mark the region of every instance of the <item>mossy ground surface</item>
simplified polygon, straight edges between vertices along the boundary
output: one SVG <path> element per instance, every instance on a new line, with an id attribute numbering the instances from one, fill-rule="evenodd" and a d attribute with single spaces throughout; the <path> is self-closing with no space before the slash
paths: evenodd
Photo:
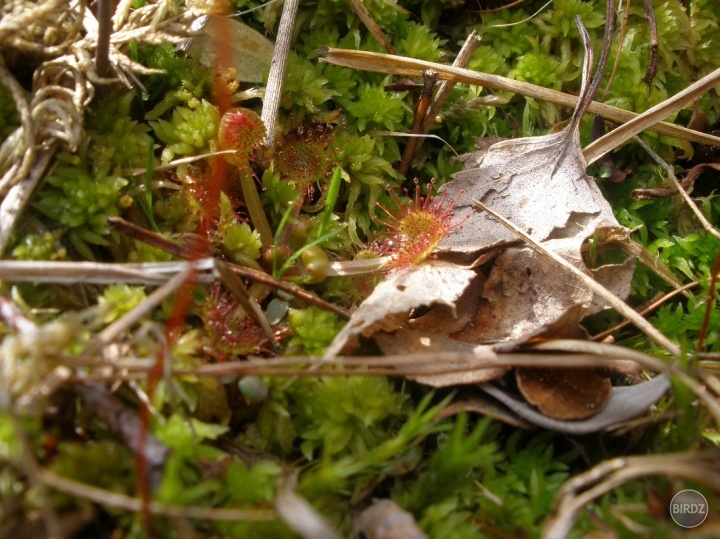
<path id="1" fill-rule="evenodd" d="M 209 224 L 209 243 L 220 258 L 292 281 L 341 308 L 352 308 L 368 295 L 380 275 L 323 278 L 329 262 L 381 255 L 389 237 L 386 214 L 412 199 L 413 178 L 435 190 L 462 166 L 452 157 L 472 151 L 479 136 L 522 137 L 548 133 L 568 120 L 570 111 L 548 103 L 461 84 L 453 91 L 431 133 L 439 137 L 425 141 L 405 179 L 397 172 L 405 139 L 387 133 L 411 131 L 416 93 L 384 91 L 392 77 L 319 63 L 317 49 L 322 46 L 383 51 L 345 0 L 301 0 L 274 147 L 263 148 L 251 140 L 242 159 L 227 165 L 217 213 L 208 207 L 212 158 L 134 177 L 129 172 L 216 150 L 221 113 L 212 98 L 219 92 L 249 89 L 251 84 L 235 86 L 195 60 L 177 54 L 172 44 L 129 47 L 133 60 L 166 73 L 142 77 L 136 89 L 102 88 L 86 110 L 84 144 L 74 152 L 62 149 L 18 227 L 6 257 L 18 260 L 144 262 L 171 261 L 173 255 L 108 229 L 107 217 L 120 216 L 181 246 Z M 621 432 L 572 437 L 536 430 L 521 430 L 475 414 L 436 418 L 461 390 L 433 390 L 401 379 L 375 376 L 155 376 L 145 373 L 131 383 L 106 381 L 125 408 L 146 421 L 139 425 L 171 449 L 151 497 L 164 505 L 271 510 L 286 476 L 296 477 L 296 491 L 345 537 L 352 534 L 354 514 L 377 498 L 391 498 L 411 513 L 430 538 L 540 537 L 562 484 L 603 461 L 617 457 L 712 450 L 720 441 L 713 421 L 680 380 L 650 414 L 655 419 Z M 88 510 L 91 517 L 77 537 L 299 537 L 280 519 L 259 522 L 149 516 L 39 487 L 29 471 L 33 466 L 113 492 L 138 497 L 147 478 L 137 472 L 141 460 L 68 384 L 49 399 L 43 414 L 14 415 L 0 410 L 0 494 L 2 519 L 15 523 L 50 506 L 61 516 Z M 599 49 L 604 25 L 604 1 L 556 0 L 532 18 L 542 1 L 485 14 L 480 4 L 458 0 L 372 0 L 364 3 L 399 54 L 430 61 L 451 62 L 468 33 L 477 29 L 483 40 L 467 67 L 572 93 L 578 93 L 583 49 L 572 17 L 579 15 Z M 173 295 L 124 334 L 110 357 L 153 362 L 163 353 L 161 336 L 170 338 L 164 360 L 179 370 L 262 357 L 320 356 L 344 323 L 337 315 L 287 296 L 250 285 L 278 338 L 277 348 L 222 286 L 188 287 L 188 306 L 179 311 Z M 648 316 L 651 322 L 689 355 L 683 367 L 696 380 L 698 362 L 712 374 L 720 348 L 720 310 L 709 305 L 712 273 L 720 242 L 702 228 L 678 196 L 640 202 L 631 197 L 633 189 L 667 186 L 666 173 L 632 142 L 613 153 L 613 167 L 629 173 L 622 183 L 612 183 L 609 164 L 590 168 L 622 224 L 683 283 L 699 283 Z M 720 66 L 720 5 L 714 0 L 654 0 L 659 40 L 657 75 L 649 86 L 643 80 L 650 57 L 649 32 L 641 1 L 632 3 L 621 50 L 614 44 L 611 64 L 618 58 L 612 81 L 601 86 L 604 103 L 642 112 Z M 51 352 L 80 355 L 96 333 L 146 301 L 154 287 L 120 284 L 107 286 L 3 283 L 3 291 L 37 324 L 63 323 L 73 333 Z M 682 534 L 666 512 L 670 497 L 684 488 L 698 488 L 714 508 L 720 507 L 720 492 L 685 479 L 659 474 L 625 481 L 584 508 L 571 531 L 571 537 L 668 537 Z M 691 154 L 700 150 L 681 140 L 647 133 L 641 137 L 680 174 L 692 166 Z M 21 395 L 52 370 L 54 361 L 30 347 L 19 350 L 17 360 L 34 372 L 19 375 L 10 391 Z M 638 307 L 673 288 L 644 266 L 638 265 L 628 303 Z M 698 181 L 692 195 L 710 222 L 720 226 L 720 204 L 710 172 Z M 242 20 L 274 39 L 281 5 L 272 4 L 243 16 Z M 627 328 L 615 334 L 616 343 L 667 359 L 666 354 L 641 334 Z M 5 137 L 18 122 L 9 94 L 0 87 L 0 137 Z M 720 97 L 712 90 L 696 102 L 710 127 L 718 123 Z M 622 320 L 614 313 L 603 313 L 588 321 L 590 331 L 597 334 Z M 263 213 L 275 240 L 267 244 L 254 218 Z M 259 115 L 262 102 L 252 97 L 232 105 Z M 247 183 L 261 187 L 259 206 L 246 199 Z M 235 9 L 245 11 L 260 5 L 258 0 L 233 0 Z M 669 120 L 686 126 L 693 112 L 688 108 Z M 336 167 L 337 201 L 326 206 Z M 580 130 L 584 143 L 590 139 L 590 117 Z M 703 353 L 695 354 L 704 323 Z M 73 313 L 98 305 L 81 319 Z"/>

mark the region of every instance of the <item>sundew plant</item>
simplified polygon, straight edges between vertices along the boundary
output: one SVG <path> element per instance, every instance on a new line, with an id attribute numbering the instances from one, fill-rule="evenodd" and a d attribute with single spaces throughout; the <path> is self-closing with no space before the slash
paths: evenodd
<path id="1" fill-rule="evenodd" d="M 541 537 L 572 495 L 595 485 L 588 477 L 619 479 L 577 508 L 567 536 L 658 537 L 680 533 L 666 510 L 671 497 L 685 488 L 698 489 L 716 509 L 720 503 L 717 423 L 697 392 L 718 398 L 719 301 L 720 203 L 716 195 L 718 149 L 647 130 L 638 137 L 667 167 L 630 140 L 588 169 L 631 237 L 638 261 L 627 301 L 685 354 L 671 366 L 665 351 L 610 310 L 586 319 L 584 340 L 596 336 L 667 362 L 674 388 L 642 417 L 617 429 L 576 437 L 533 428 L 479 399 L 472 386 L 433 389 L 392 373 L 393 364 L 320 361 L 350 315 L 384 278 L 435 259 L 443 236 L 464 223 L 451 221 L 452 203 L 436 192 L 462 168 L 463 157 L 487 142 L 548 134 L 566 127 L 572 110 L 546 101 L 466 84 L 455 84 L 409 163 L 407 174 L 400 173 L 424 80 L 341 67 L 322 61 L 323 48 L 353 49 L 450 65 L 473 30 L 481 39 L 465 68 L 576 95 L 580 92 L 584 47 L 574 17 L 580 17 L 597 53 L 602 47 L 606 5 L 602 0 L 532 0 L 520 3 L 453 0 L 367 0 L 360 14 L 345 0 L 300 0 L 291 33 L 282 35 L 283 4 L 256 0 L 137 0 L 116 4 L 107 73 L 96 70 L 97 31 L 82 27 L 114 4 L 12 0 L 0 6 L 0 190 L 14 210 L 0 209 L 12 227 L 2 226 L 5 262 L 29 264 L 0 281 L 0 537 L 42 536 L 63 537 L 314 537 L 312 528 L 330 537 L 382 537 L 382 527 L 399 517 L 406 527 L 395 537 Z M 616 5 L 617 27 L 596 101 L 642 113 L 720 67 L 720 4 L 715 0 L 653 0 L 654 26 L 640 1 Z M 273 130 L 267 124 L 268 78 L 252 82 L 227 50 L 242 54 L 257 40 L 291 41 Z M 666 121 L 716 135 L 720 116 L 719 90 L 711 89 Z M 203 36 L 204 54 L 185 52 L 191 22 L 203 14 L 237 21 L 224 36 Z M 584 145 L 617 124 L 587 115 L 579 128 Z M 358 518 L 379 499 L 391 499 L 398 509 L 374 520 Z M 583 256 L 589 261 L 620 259 L 617 249 L 597 248 L 592 237 Z M 673 189 L 668 169 L 682 181 L 709 230 Z M 381 358 L 376 343 L 360 338 L 357 354 Z M 19 172 L 35 181 L 26 193 L 8 179 Z M 32 168 L 17 149 L 31 142 Z M 639 472 L 610 477 L 627 465 Z M 21 13 L 32 28 L 18 31 Z"/>

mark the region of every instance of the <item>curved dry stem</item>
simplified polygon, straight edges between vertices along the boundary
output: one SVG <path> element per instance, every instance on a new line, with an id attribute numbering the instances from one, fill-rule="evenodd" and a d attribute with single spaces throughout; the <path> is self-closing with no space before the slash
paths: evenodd
<path id="1" fill-rule="evenodd" d="M 507 91 L 568 107 L 575 108 L 578 98 L 568 94 L 527 83 L 493 75 L 415 59 L 370 52 L 323 47 L 318 51 L 321 55 L 319 61 L 356 69 L 407 76 L 421 76 L 424 70 L 431 69 L 438 71 L 441 80 L 447 80 L 481 86 L 498 90 Z M 680 138 L 692 142 L 720 146 L 720 138 L 689 129 L 674 124 L 658 121 L 673 112 L 668 112 L 644 128 L 660 133 Z M 588 112 L 601 115 L 616 122 L 627 122 L 640 116 L 636 113 L 593 101 L 587 108 Z M 600 155 L 608 151 L 606 148 Z"/>
<path id="2" fill-rule="evenodd" d="M 652 475 L 661 475 L 688 479 L 708 486 L 720 493 L 720 471 L 717 471 L 717 452 L 688 453 L 619 458 L 606 461 L 586 472 L 571 479 L 563 486 L 557 500 L 557 514 L 552 518 L 543 534 L 543 539 L 559 539 L 567 537 L 580 511 L 595 499 L 621 485 L 637 478 Z M 581 494 L 576 492 L 592 485 L 593 486 Z"/>
<path id="3" fill-rule="evenodd" d="M 22 146 L 14 148 L 14 152 L 24 155 L 18 168 L 10 167 L 0 181 L 0 192 L 3 192 L 26 176 L 30 169 L 35 158 L 36 149 L 32 117 L 30 108 L 24 90 L 7 68 L 3 64 L 2 58 L 0 55 L 0 81 L 10 92 L 20 117 L 21 126 L 18 136 L 22 141 Z M 3 145 L 16 142 L 14 140 L 7 139 Z M 0 170 L 5 169 L 5 164 L 0 162 Z"/>
<path id="4" fill-rule="evenodd" d="M 655 310 L 674 297 L 682 294 L 688 290 L 697 286 L 700 282 L 694 281 L 678 288 L 664 295 L 652 303 L 642 310 L 637 313 L 643 317 Z M 632 324 L 631 320 L 626 320 L 607 330 L 597 334 L 592 337 L 593 341 L 600 341 L 611 335 L 617 331 Z"/>
<path id="5" fill-rule="evenodd" d="M 108 507 L 135 512 L 144 510 L 142 499 L 99 488 L 64 477 L 48 470 L 38 470 L 38 478 L 42 484 L 58 491 Z M 274 520 L 278 517 L 273 509 L 230 509 L 193 506 L 182 506 L 168 505 L 157 502 L 151 502 L 148 508 L 151 514 L 180 518 L 187 518 L 222 521 L 261 521 Z"/>
<path id="6" fill-rule="evenodd" d="M 690 197 L 688 193 L 681 185 L 676 176 L 672 167 L 667 163 L 641 139 L 637 135 L 634 139 L 666 172 L 680 195 L 691 210 L 703 226 L 707 232 L 719 239 L 720 239 L 720 233 L 707 219 Z"/>

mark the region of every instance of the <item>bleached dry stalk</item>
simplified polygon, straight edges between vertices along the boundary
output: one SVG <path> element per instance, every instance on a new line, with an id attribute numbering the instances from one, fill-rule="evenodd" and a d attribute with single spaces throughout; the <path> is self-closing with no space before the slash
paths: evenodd
<path id="1" fill-rule="evenodd" d="M 568 536 L 580 511 L 595 499 L 621 485 L 635 479 L 651 475 L 659 475 L 688 479 L 703 484 L 720 493 L 720 471 L 718 467 L 717 452 L 693 452 L 646 456 L 622 457 L 603 462 L 588 471 L 569 480 L 562 488 L 558 496 L 557 513 L 551 520 L 543 534 L 543 539 L 562 539 Z"/>
<path id="2" fill-rule="evenodd" d="M 433 69 L 437 71 L 441 80 L 445 80 L 476 85 L 503 91 L 507 91 L 571 108 L 576 108 L 577 97 L 572 95 L 531 84 L 503 77 L 416 59 L 369 52 L 324 47 L 320 49 L 320 61 L 350 68 L 398 75 L 419 77 L 426 69 Z M 716 146 L 720 146 L 720 138 L 672 124 L 658 121 L 663 117 L 654 120 L 647 129 L 693 142 Z M 635 113 L 593 101 L 588 107 L 588 112 L 601 115 L 608 119 L 622 123 L 628 122 L 639 115 Z"/>
<path id="3" fill-rule="evenodd" d="M 100 488 L 64 477 L 48 470 L 39 470 L 38 476 L 41 483 L 45 486 L 81 499 L 87 500 L 105 507 L 120 509 L 135 512 L 143 511 L 143 504 L 141 499 Z M 277 516 L 276 511 L 269 509 L 239 509 L 168 505 L 153 501 L 149 506 L 150 514 L 179 518 L 187 518 L 218 521 L 262 521 L 275 520 Z"/>

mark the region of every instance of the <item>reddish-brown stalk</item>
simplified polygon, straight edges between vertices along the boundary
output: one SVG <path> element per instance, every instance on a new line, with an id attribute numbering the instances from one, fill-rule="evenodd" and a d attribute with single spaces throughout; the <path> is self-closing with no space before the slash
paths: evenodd
<path id="1" fill-rule="evenodd" d="M 209 249 L 209 237 L 212 224 L 216 221 L 219 214 L 220 195 L 227 173 L 228 164 L 223 158 L 215 158 L 210 161 L 206 182 L 202 187 L 203 193 L 199 198 L 203 201 L 204 211 L 197 230 L 200 241 L 193 246 L 194 259 L 205 256 Z M 186 323 L 186 316 L 192 304 L 192 288 L 195 278 L 193 274 L 179 290 L 165 329 L 165 340 L 158 348 L 155 364 L 148 375 L 147 393 L 151 398 L 165 371 L 166 355 L 172 343 L 177 339 Z M 143 452 L 136 452 L 136 472 L 139 492 L 142 502 L 142 515 L 149 536 L 153 536 L 153 522 L 150 510 L 150 493 L 148 464 Z M 232 67 L 231 49 L 222 45 L 230 41 L 230 30 L 228 24 L 218 24 L 214 38 L 216 72 L 223 73 Z M 227 86 L 217 84 L 214 100 L 221 116 L 231 107 L 230 95 L 227 91 Z M 149 426 L 150 414 L 147 404 L 143 403 L 140 407 L 139 447 L 145 447 Z M 220 8 L 224 12 L 229 11 L 229 2 L 219 2 Z"/>

